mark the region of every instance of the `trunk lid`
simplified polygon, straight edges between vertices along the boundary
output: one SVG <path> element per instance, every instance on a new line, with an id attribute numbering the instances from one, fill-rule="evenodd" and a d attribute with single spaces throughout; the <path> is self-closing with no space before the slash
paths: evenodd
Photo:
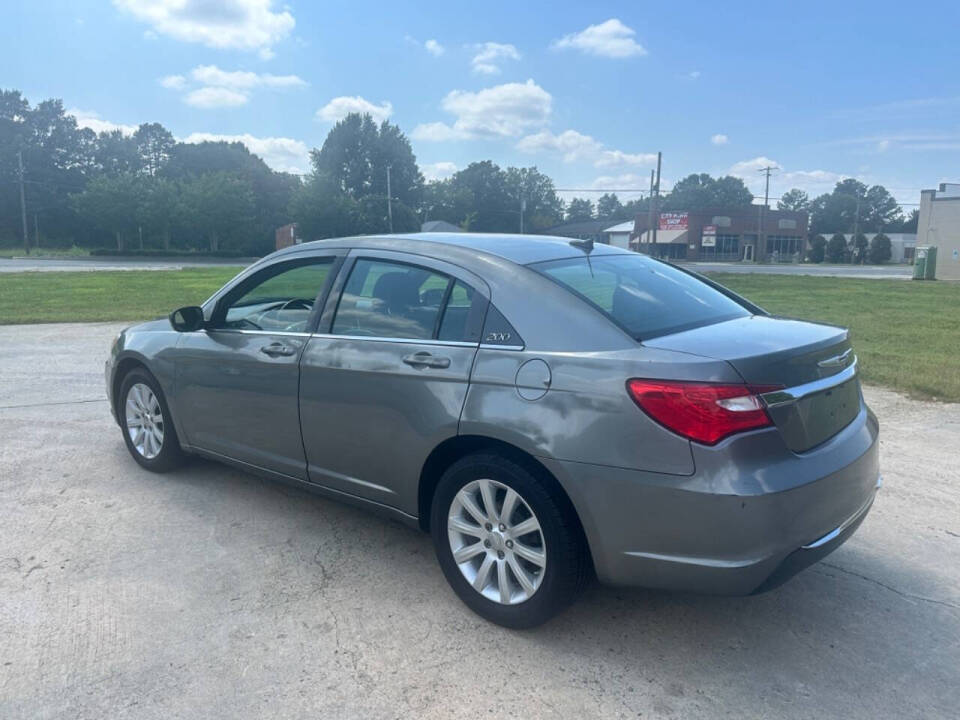
<path id="1" fill-rule="evenodd" d="M 727 361 L 749 385 L 780 385 L 785 391 L 764 393 L 769 414 L 780 431 L 788 447 L 795 452 L 804 452 L 826 441 L 853 421 L 860 409 L 860 387 L 856 372 L 856 359 L 850 347 L 847 330 L 839 327 L 765 316 L 752 316 L 735 319 L 645 341 L 644 345 Z"/>

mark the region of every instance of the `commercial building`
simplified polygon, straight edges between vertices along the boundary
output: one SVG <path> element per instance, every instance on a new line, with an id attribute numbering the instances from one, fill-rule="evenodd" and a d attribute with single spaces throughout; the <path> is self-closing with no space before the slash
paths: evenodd
<path id="1" fill-rule="evenodd" d="M 279 250 L 293 245 L 302 243 L 302 239 L 299 237 L 298 228 L 296 222 L 281 226 L 275 230 L 275 249 Z"/>
<path id="2" fill-rule="evenodd" d="M 630 238 L 633 233 L 635 224 L 632 219 L 631 221 L 623 222 L 604 229 L 603 232 L 606 236 L 608 244 L 625 249 L 630 247 Z"/>
<path id="3" fill-rule="evenodd" d="M 941 279 L 960 280 L 960 184 L 948 183 L 941 183 L 938 190 L 922 190 L 917 239 L 919 245 L 935 245 L 938 249 L 936 278 Z"/>
<path id="4" fill-rule="evenodd" d="M 808 217 L 804 212 L 774 210 L 755 205 L 748 208 L 722 208 L 683 212 L 660 212 L 655 239 L 646 213 L 636 215 L 631 241 L 631 248 L 660 257 L 692 260 L 717 261 L 760 260 L 759 237 L 764 238 L 767 258 L 772 262 L 800 262 L 805 254 Z M 760 226 L 761 214 L 763 218 L 762 230 Z"/>

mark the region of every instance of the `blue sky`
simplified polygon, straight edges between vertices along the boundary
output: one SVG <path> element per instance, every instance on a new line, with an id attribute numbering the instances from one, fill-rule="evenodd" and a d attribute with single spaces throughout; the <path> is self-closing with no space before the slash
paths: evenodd
<path id="1" fill-rule="evenodd" d="M 349 110 L 366 109 L 399 125 L 410 138 L 427 177 L 442 177 L 472 161 L 490 158 L 502 165 L 536 165 L 552 176 L 559 188 L 646 188 L 655 152 L 664 151 L 664 187 L 691 172 L 741 175 L 755 193 L 763 190 L 758 168 L 769 163 L 781 168 L 772 181 L 772 196 L 797 185 L 814 194 L 829 190 L 838 178 L 851 177 L 887 186 L 902 203 L 919 203 L 919 189 L 960 179 L 960 84 L 958 38 L 960 7 L 956 2 L 899 3 L 595 2 L 381 2 L 233 0 L 106 0 L 82 2 L 19 0 L 6 6 L 0 30 L 0 87 L 21 89 L 32 102 L 59 96 L 84 124 L 99 129 L 158 120 L 183 140 L 237 135 L 276 169 L 307 171 L 306 150 L 321 144 L 332 122 Z"/>

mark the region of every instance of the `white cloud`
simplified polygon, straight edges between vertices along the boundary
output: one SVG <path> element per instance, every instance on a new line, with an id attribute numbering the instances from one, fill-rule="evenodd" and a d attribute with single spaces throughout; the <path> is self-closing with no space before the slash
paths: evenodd
<path id="1" fill-rule="evenodd" d="M 516 47 L 511 44 L 504 44 L 493 42 L 486 42 L 472 47 L 476 52 L 471 61 L 473 72 L 488 75 L 499 74 L 501 70 L 500 65 L 507 60 L 518 60 L 522 57 Z"/>
<path id="2" fill-rule="evenodd" d="M 89 128 L 98 134 L 102 132 L 111 132 L 115 130 L 119 130 L 125 135 L 132 135 L 137 129 L 136 125 L 121 124 L 102 119 L 98 113 L 74 108 L 66 110 L 66 114 L 74 116 L 78 126 L 82 128 Z"/>
<path id="3" fill-rule="evenodd" d="M 420 166 L 421 171 L 427 181 L 439 180 L 447 178 L 456 173 L 458 169 L 455 163 L 447 161 L 440 161 L 442 162 L 427 163 Z"/>
<path id="4" fill-rule="evenodd" d="M 424 44 L 425 49 L 431 54 L 436 57 L 443 55 L 446 49 L 435 39 L 428 39 Z"/>
<path id="5" fill-rule="evenodd" d="M 393 109 L 392 103 L 385 101 L 377 105 L 359 96 L 343 96 L 334 98 L 316 112 L 316 118 L 323 121 L 334 123 L 351 113 L 370 114 L 375 121 L 381 122 L 387 119 L 392 115 Z"/>
<path id="6" fill-rule="evenodd" d="M 710 142 L 715 145 L 725 145 L 729 143 L 729 139 L 727 135 L 723 134 L 715 134 L 710 138 Z"/>
<path id="7" fill-rule="evenodd" d="M 701 76 L 701 72 L 698 70 L 693 70 L 695 71 L 690 71 L 687 76 L 691 79 L 697 79 Z"/>
<path id="8" fill-rule="evenodd" d="M 557 135 L 546 129 L 537 133 L 525 136 L 517 144 L 517 149 L 526 152 L 554 152 L 562 154 L 564 162 L 590 162 L 596 167 L 607 167 L 641 165 L 649 165 L 656 161 L 656 154 L 646 153 L 637 154 L 608 149 L 599 141 L 590 136 L 569 129 Z"/>
<path id="9" fill-rule="evenodd" d="M 258 137 L 247 134 L 232 135 L 194 132 L 181 140 L 186 143 L 199 143 L 207 141 L 241 142 L 254 154 L 262 158 L 266 164 L 276 171 L 299 173 L 309 172 L 309 149 L 305 143 L 294 139 L 283 137 Z"/>
<path id="10" fill-rule="evenodd" d="M 182 75 L 171 75 L 163 77 L 159 81 L 162 86 L 169 89 L 184 91 L 191 82 L 200 86 L 183 95 L 183 100 L 186 104 L 205 109 L 220 107 L 239 106 L 249 101 L 252 91 L 259 88 L 278 89 L 307 86 L 306 82 L 296 75 L 278 75 L 245 71 L 225 71 L 214 65 L 201 65 L 190 70 L 189 79 Z"/>
<path id="11" fill-rule="evenodd" d="M 307 83 L 297 75 L 275 75 L 268 73 L 257 73 L 246 71 L 225 71 L 214 65 L 202 65 L 194 68 L 190 73 L 191 77 L 196 83 L 207 86 L 228 88 L 240 91 L 261 87 L 280 88 L 305 86 Z"/>
<path id="12" fill-rule="evenodd" d="M 764 191 L 765 177 L 760 171 L 769 166 L 779 169 L 771 177 L 770 195 L 775 198 L 788 189 L 796 187 L 808 193 L 811 197 L 831 190 L 836 183 L 851 176 L 821 169 L 811 170 L 790 170 L 782 168 L 777 162 L 763 155 L 752 159 L 738 162 L 730 167 L 728 174 L 742 179 L 754 195 L 762 199 Z"/>
<path id="13" fill-rule="evenodd" d="M 569 34 L 554 42 L 552 47 L 556 49 L 576 49 L 588 54 L 611 58 L 622 58 L 647 55 L 646 49 L 634 40 L 635 31 L 624 24 L 618 19 L 613 18 L 597 25 L 591 25 L 580 32 Z"/>
<path id="14" fill-rule="evenodd" d="M 179 90 L 184 89 L 186 85 L 186 78 L 182 75 L 174 74 L 176 75 L 169 75 L 159 79 L 160 85 L 165 88 Z"/>
<path id="15" fill-rule="evenodd" d="M 188 42 L 200 43 L 212 48 L 257 51 L 266 59 L 273 55 L 272 47 L 285 38 L 295 26 L 295 19 L 287 9 L 277 12 L 272 9 L 274 0 L 112 0 L 116 7 L 149 24 L 152 32 Z"/>
<path id="16" fill-rule="evenodd" d="M 438 141 L 484 137 L 515 137 L 527 130 L 545 125 L 552 110 L 552 96 L 531 79 L 524 83 L 507 83 L 475 92 L 456 90 L 449 93 L 442 101 L 442 108 L 456 117 L 452 125 L 436 122 L 418 125 L 412 132 L 412 137 L 419 140 Z"/>
<path id="17" fill-rule="evenodd" d="M 217 87 L 203 87 L 187 93 L 184 97 L 184 103 L 202 109 L 211 109 L 223 107 L 236 107 L 246 104 L 249 98 L 245 93 L 227 88 Z"/>

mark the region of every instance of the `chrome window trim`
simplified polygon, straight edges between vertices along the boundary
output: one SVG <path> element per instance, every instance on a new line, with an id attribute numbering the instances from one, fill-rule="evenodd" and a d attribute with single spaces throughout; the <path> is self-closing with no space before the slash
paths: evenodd
<path id="1" fill-rule="evenodd" d="M 418 344 L 434 346 L 461 347 L 466 347 L 477 348 L 479 343 L 475 342 L 457 341 L 448 341 L 431 339 L 401 338 L 374 336 L 357 336 L 328 333 L 314 333 L 312 337 L 320 338 L 383 342 L 405 344 Z"/>
<path id="2" fill-rule="evenodd" d="M 525 346 L 517 345 L 501 345 L 485 343 L 479 344 L 479 349 L 492 350 L 524 351 Z"/>
<path id="3" fill-rule="evenodd" d="M 207 328 L 202 331 L 205 332 L 232 333 L 237 334 L 262 335 L 300 337 L 311 337 L 313 334 L 306 332 L 283 331 L 253 330 L 230 328 Z"/>
<path id="4" fill-rule="evenodd" d="M 767 407 L 776 407 L 791 403 L 813 394 L 831 389 L 844 383 L 856 377 L 857 373 L 857 359 L 854 355 L 851 364 L 841 372 L 828 377 L 793 387 L 764 393 L 760 396 L 763 400 Z"/>

